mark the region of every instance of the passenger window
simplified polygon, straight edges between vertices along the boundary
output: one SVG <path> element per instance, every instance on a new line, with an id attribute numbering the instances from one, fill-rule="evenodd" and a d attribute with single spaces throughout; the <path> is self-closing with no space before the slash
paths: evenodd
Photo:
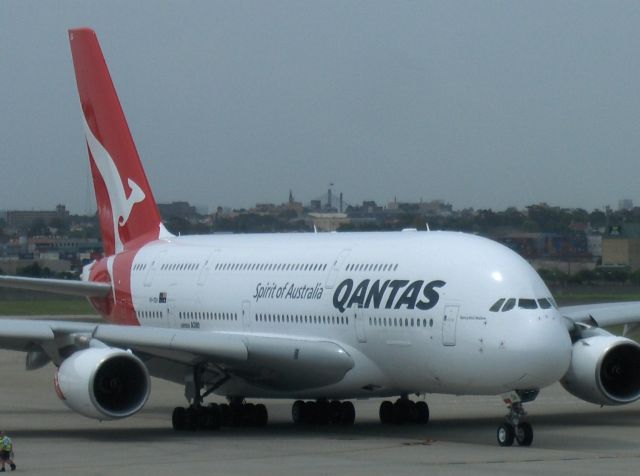
<path id="1" fill-rule="evenodd" d="M 505 298 L 501 298 L 492 305 L 490 309 L 491 312 L 498 312 L 500 309 L 505 300 Z"/>
<path id="2" fill-rule="evenodd" d="M 502 312 L 510 311 L 511 310 L 515 307 L 516 303 L 516 299 L 512 298 L 511 298 L 507 300 L 503 308 L 502 307 Z"/>
<path id="3" fill-rule="evenodd" d="M 521 298 L 518 303 L 518 307 L 522 309 L 537 309 L 538 307 L 537 303 L 535 299 L 527 299 Z"/>

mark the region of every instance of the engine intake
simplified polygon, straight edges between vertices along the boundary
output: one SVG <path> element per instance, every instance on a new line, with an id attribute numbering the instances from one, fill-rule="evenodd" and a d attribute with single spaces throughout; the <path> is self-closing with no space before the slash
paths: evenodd
<path id="1" fill-rule="evenodd" d="M 579 340 L 573 346 L 573 351 L 571 363 L 569 369 L 561 381 L 564 388 L 575 396 L 589 402 L 602 405 L 616 405 L 630 403 L 640 399 L 640 344 L 624 337 L 600 335 Z"/>
<path id="2" fill-rule="evenodd" d="M 108 348 L 91 348 L 74 353 L 62 363 L 55 377 L 56 391 L 58 395 L 69 408 L 85 416 L 102 420 L 116 419 L 131 416 L 142 408 L 147 401 L 150 391 L 150 381 L 147 368 L 135 355 L 123 349 Z"/>

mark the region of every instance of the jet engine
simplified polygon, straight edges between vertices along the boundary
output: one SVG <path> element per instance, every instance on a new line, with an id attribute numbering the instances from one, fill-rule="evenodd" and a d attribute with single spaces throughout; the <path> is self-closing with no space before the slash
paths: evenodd
<path id="1" fill-rule="evenodd" d="M 630 403 L 640 399 L 640 345 L 627 338 L 610 335 L 597 335 L 579 340 L 573 344 L 572 358 L 569 369 L 561 381 L 562 386 L 572 395 L 589 402 L 602 405 L 616 405 Z"/>
<path id="2" fill-rule="evenodd" d="M 71 409 L 85 416 L 101 420 L 117 419 L 131 416 L 142 408 L 147 401 L 150 391 L 150 380 L 147 368 L 135 355 L 124 350 L 107 347 L 99 347 L 78 351 L 62 362 L 54 378 L 56 392 L 60 399 Z"/>

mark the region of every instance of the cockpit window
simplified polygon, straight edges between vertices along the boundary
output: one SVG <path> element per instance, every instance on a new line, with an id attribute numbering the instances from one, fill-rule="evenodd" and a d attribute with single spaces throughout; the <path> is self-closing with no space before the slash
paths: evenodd
<path id="1" fill-rule="evenodd" d="M 554 308 L 558 309 L 558 307 L 557 303 L 553 297 L 549 297 L 547 298 Z"/>
<path id="2" fill-rule="evenodd" d="M 540 308 L 543 309 L 550 309 L 552 306 L 550 302 L 545 298 L 541 298 L 543 299 L 538 299 L 538 303 Z"/>
<path id="3" fill-rule="evenodd" d="M 492 305 L 490 309 L 491 312 L 498 312 L 500 309 L 505 300 L 505 298 L 501 298 Z"/>
<path id="4" fill-rule="evenodd" d="M 528 299 L 520 298 L 518 302 L 518 307 L 524 309 L 537 309 L 538 305 L 535 299 Z"/>
<path id="5" fill-rule="evenodd" d="M 507 300 L 503 308 L 502 307 L 502 312 L 505 312 L 510 310 L 514 308 L 516 304 L 516 299 L 512 298 L 511 298 Z"/>

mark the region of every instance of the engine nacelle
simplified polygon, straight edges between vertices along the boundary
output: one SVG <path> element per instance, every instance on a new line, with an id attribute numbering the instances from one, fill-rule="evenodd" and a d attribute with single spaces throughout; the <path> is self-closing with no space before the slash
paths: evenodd
<path id="1" fill-rule="evenodd" d="M 119 349 L 107 347 L 103 348 L 90 348 L 76 352 L 63 361 L 54 378 L 56 392 L 61 400 L 72 410 L 88 417 L 103 420 L 108 420 L 128 417 L 140 410 L 147 401 L 150 391 L 150 380 L 147 368 L 136 356 L 129 352 Z"/>
<path id="2" fill-rule="evenodd" d="M 562 386 L 572 395 L 589 402 L 602 405 L 616 405 L 630 403 L 640 399 L 640 345 L 627 338 L 610 335 L 598 335 L 579 340 L 573 346 L 572 358 L 569 369 L 561 381 Z"/>

